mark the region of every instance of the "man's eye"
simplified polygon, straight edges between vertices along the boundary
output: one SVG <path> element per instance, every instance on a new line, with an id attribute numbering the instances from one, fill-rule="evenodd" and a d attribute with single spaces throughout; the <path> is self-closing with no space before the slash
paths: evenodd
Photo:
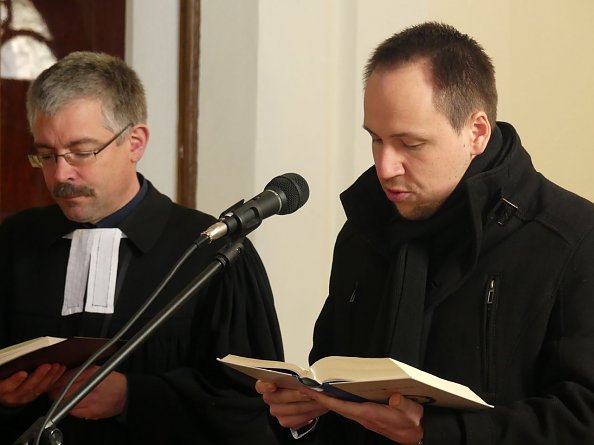
<path id="1" fill-rule="evenodd" d="M 73 158 L 81 160 L 86 159 L 92 156 L 93 156 L 94 153 L 92 152 L 71 152 L 70 155 Z"/>
<path id="2" fill-rule="evenodd" d="M 409 144 L 402 142 L 403 146 L 408 149 L 420 149 L 423 145 L 423 143 L 409 143 Z"/>
<path id="3" fill-rule="evenodd" d="M 46 162 L 44 161 L 49 161 L 54 159 L 54 154 L 46 153 L 41 153 L 37 155 L 40 160 Z"/>

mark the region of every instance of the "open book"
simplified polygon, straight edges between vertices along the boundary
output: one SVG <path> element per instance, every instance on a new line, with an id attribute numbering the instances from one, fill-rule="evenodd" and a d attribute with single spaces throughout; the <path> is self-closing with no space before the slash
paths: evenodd
<path id="1" fill-rule="evenodd" d="M 69 368 L 75 367 L 81 364 L 110 339 L 79 337 L 73 337 L 68 339 L 52 337 L 39 337 L 34 339 L 13 345 L 0 350 L 0 379 L 4 379 L 21 370 L 31 371 L 41 364 L 50 363 L 57 363 L 62 364 Z M 104 360 L 118 349 L 121 343 L 117 343 L 99 358 Z"/>
<path id="2" fill-rule="evenodd" d="M 440 378 L 406 364 L 390 358 L 367 358 L 336 356 L 331 356 L 320 359 L 308 369 L 284 362 L 254 359 L 233 355 L 229 355 L 218 360 L 234 369 L 254 378 L 274 383 L 281 388 L 298 389 L 303 385 L 348 400 L 386 403 L 392 394 L 399 393 L 422 404 L 428 403 L 445 407 L 476 410 L 492 407 L 466 386 Z"/>

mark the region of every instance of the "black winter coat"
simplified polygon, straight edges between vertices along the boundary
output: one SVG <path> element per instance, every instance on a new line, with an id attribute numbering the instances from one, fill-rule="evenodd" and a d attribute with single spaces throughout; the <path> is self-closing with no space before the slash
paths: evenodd
<path id="1" fill-rule="evenodd" d="M 514 129 L 509 124 L 499 123 L 487 150 L 507 150 L 505 157 L 497 166 L 465 179 L 461 184 L 467 211 L 464 218 L 450 226 L 458 228 L 436 262 L 430 257 L 420 353 L 420 368 L 439 376 L 467 385 L 496 408 L 484 411 L 468 412 L 426 407 L 423 420 L 425 445 L 554 444 L 592 444 L 594 438 L 594 206 L 589 202 L 555 185 L 536 172 Z M 370 168 L 341 196 L 348 218 L 336 241 L 328 299 L 316 324 L 310 363 L 327 355 L 390 356 L 390 343 L 408 342 L 406 337 L 394 338 L 390 317 L 394 303 L 389 297 L 394 277 L 389 276 L 394 255 L 390 248 L 389 216 L 395 212 L 382 191 L 374 171 Z M 386 439 L 336 415 L 328 414 L 320 419 L 315 436 L 319 443 L 352 444 L 389 443 Z M 451 233 L 443 231 L 442 243 Z"/>

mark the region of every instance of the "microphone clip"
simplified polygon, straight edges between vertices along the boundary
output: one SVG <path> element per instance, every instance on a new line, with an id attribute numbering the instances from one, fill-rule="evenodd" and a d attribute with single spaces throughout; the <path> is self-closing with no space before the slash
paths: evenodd
<path id="1" fill-rule="evenodd" d="M 231 206 L 227 209 L 222 212 L 219 217 L 219 220 L 221 220 L 225 217 L 231 216 L 234 212 L 236 210 L 244 204 L 245 200 L 241 198 L 241 200 Z"/>

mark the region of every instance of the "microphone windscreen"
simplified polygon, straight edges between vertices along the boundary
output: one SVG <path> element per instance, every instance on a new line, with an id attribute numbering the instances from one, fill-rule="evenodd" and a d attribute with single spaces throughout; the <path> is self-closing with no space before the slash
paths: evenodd
<path id="1" fill-rule="evenodd" d="M 282 192 L 286 198 L 286 200 L 282 199 L 282 206 L 278 214 L 282 215 L 292 213 L 303 206 L 307 201 L 309 197 L 309 188 L 305 179 L 297 173 L 287 173 L 273 178 L 264 189 L 270 189 Z"/>

